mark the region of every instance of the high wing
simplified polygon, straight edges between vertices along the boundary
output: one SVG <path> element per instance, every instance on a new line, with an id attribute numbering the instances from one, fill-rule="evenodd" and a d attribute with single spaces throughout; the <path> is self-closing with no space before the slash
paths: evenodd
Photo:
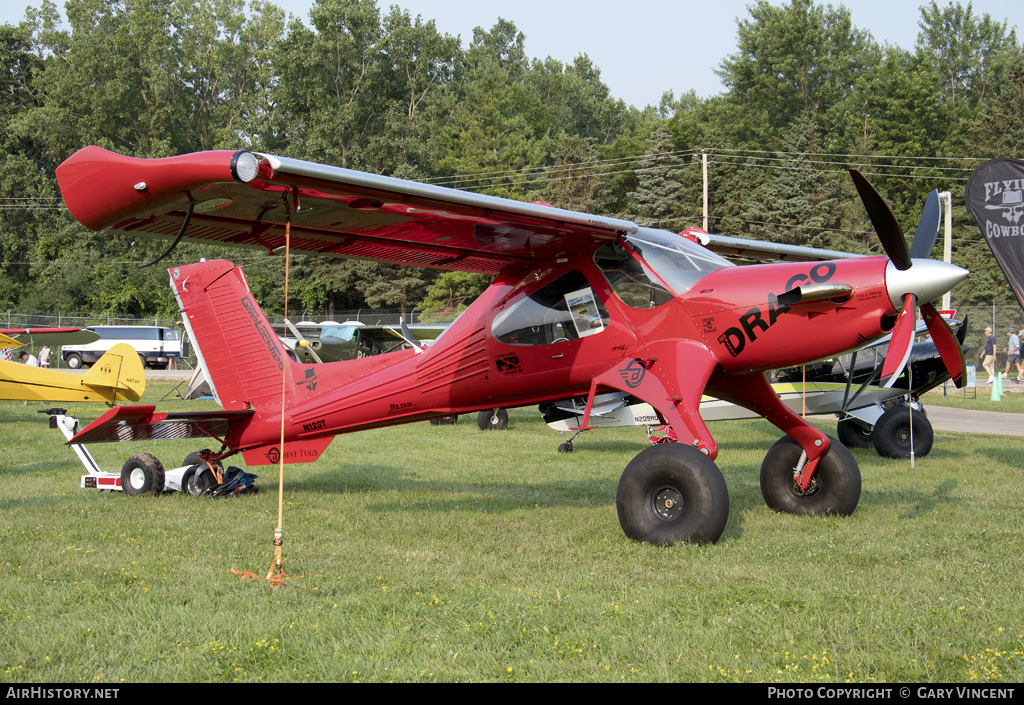
<path id="1" fill-rule="evenodd" d="M 241 151 L 210 151 L 154 160 L 125 157 L 92 145 L 78 151 L 56 169 L 61 191 L 70 212 L 87 227 L 169 240 L 176 239 L 277 252 L 285 245 L 285 222 L 290 221 L 290 249 L 300 252 L 367 259 L 408 265 L 493 274 L 511 264 L 554 259 L 576 252 L 587 245 L 639 230 L 633 222 L 435 186 L 284 157 Z M 861 257 L 851 253 L 708 234 L 694 227 L 682 233 L 737 263 L 773 261 L 812 261 Z"/>
<path id="2" fill-rule="evenodd" d="M 153 160 L 124 157 L 91 145 L 77 152 L 56 169 L 63 198 L 73 216 L 92 230 L 110 229 L 129 234 L 277 251 L 285 245 L 286 222 L 290 221 L 290 247 L 293 251 L 378 260 L 400 264 L 494 274 L 511 264 L 555 259 L 578 251 L 581 246 L 638 231 L 638 226 L 631 222 L 423 184 L 282 157 L 247 152 L 211 151 Z"/>
<path id="3" fill-rule="evenodd" d="M 826 249 L 747 239 L 707 233 L 697 228 L 689 228 L 681 234 L 695 240 L 712 251 L 738 264 L 756 263 L 778 261 L 817 261 L 856 258 L 864 255 Z"/>
<path id="4" fill-rule="evenodd" d="M 56 347 L 63 345 L 84 345 L 98 340 L 100 335 L 91 330 L 74 327 L 65 327 L 63 328 L 32 328 L 0 329 L 0 335 L 8 336 L 16 341 L 21 345 L 27 344 L 31 341 L 40 344 Z"/>

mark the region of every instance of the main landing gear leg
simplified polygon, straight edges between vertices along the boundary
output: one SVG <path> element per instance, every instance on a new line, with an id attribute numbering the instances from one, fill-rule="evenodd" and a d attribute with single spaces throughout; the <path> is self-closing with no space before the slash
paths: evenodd
<path id="1" fill-rule="evenodd" d="M 620 362 L 594 379 L 591 400 L 598 385 L 629 392 L 649 403 L 677 434 L 680 442 L 660 444 L 645 449 L 628 464 L 621 477 L 616 498 L 618 516 L 624 533 L 630 538 L 659 545 L 670 545 L 680 542 L 711 543 L 717 541 L 726 526 L 729 504 L 728 491 L 722 474 L 713 461 L 717 454 L 717 446 L 697 411 L 704 386 L 716 363 L 707 349 L 695 342 L 658 343 L 644 348 L 634 357 Z M 589 403 L 582 426 L 588 424 L 590 407 Z"/>
<path id="2" fill-rule="evenodd" d="M 787 434 L 770 449 L 762 464 L 760 480 L 763 497 L 771 509 L 794 514 L 827 514 L 850 515 L 856 507 L 861 493 L 861 479 L 858 465 L 852 455 L 841 443 L 835 442 L 787 408 L 778 397 L 763 374 L 731 375 L 718 371 L 712 376 L 708 386 L 709 391 L 719 397 L 750 409 L 764 417 Z"/>

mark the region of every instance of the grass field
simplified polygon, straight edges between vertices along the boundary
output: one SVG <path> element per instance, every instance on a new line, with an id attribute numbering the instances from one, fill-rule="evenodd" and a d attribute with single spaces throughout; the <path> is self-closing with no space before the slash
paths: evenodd
<path id="1" fill-rule="evenodd" d="M 4 682 L 275 681 L 946 681 L 1022 681 L 1024 672 L 1024 573 L 1021 569 L 1024 493 L 1020 439 L 937 432 L 933 451 L 912 472 L 908 462 L 883 460 L 873 451 L 854 450 L 864 478 L 860 506 L 849 518 L 802 518 L 770 512 L 757 486 L 760 462 L 779 433 L 763 420 L 713 424 L 731 500 L 730 521 L 718 545 L 659 548 L 626 540 L 618 524 L 614 498 L 621 469 L 646 443 L 642 429 L 614 429 L 585 435 L 572 455 L 557 455 L 558 435 L 543 425 L 535 409 L 514 410 L 506 432 L 480 432 L 468 416 L 452 427 L 417 424 L 338 437 L 317 464 L 286 466 L 285 568 L 294 578 L 278 590 L 261 580 L 239 580 L 229 569 L 267 573 L 276 518 L 277 468 L 258 468 L 260 495 L 219 500 L 174 494 L 142 498 L 78 489 L 81 466 L 34 407 L 2 401 L 0 417 L 6 440 L 0 472 L 0 659 Z M 116 470 L 133 452 L 151 451 L 173 468 L 195 445 L 177 442 L 91 446 L 102 467 Z M 72 411 L 87 422 L 103 411 L 96 404 Z M 211 408 L 208 403 L 176 401 L 165 409 Z M 170 386 L 152 384 L 146 398 L 155 402 Z M 834 436 L 835 422 L 821 421 L 821 427 Z"/>
<path id="2" fill-rule="evenodd" d="M 968 389 L 966 393 L 961 390 L 954 390 L 951 386 L 947 393 L 944 397 L 940 388 L 929 393 L 921 400 L 926 406 L 931 404 L 949 407 L 1009 413 L 1024 413 L 1024 395 L 1022 391 L 1023 385 L 1012 382 L 1004 381 L 1004 391 L 999 401 L 991 401 L 991 385 L 979 386 L 976 390 Z"/>

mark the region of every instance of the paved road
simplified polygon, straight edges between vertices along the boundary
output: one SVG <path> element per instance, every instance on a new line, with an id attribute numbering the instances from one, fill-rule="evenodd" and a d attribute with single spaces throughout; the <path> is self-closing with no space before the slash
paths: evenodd
<path id="1" fill-rule="evenodd" d="M 926 396 L 924 402 L 928 417 L 934 429 L 946 431 L 956 431 L 1005 435 L 1024 436 L 1024 414 L 958 409 L 927 404 Z"/>

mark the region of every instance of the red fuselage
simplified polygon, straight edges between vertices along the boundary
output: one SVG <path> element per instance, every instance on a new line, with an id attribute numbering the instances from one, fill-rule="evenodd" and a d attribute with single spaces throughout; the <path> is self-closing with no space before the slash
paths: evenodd
<path id="1" fill-rule="evenodd" d="M 795 365 L 852 349 L 884 334 L 896 314 L 885 287 L 885 256 L 812 263 L 790 263 L 721 268 L 707 274 L 679 296 L 653 308 L 634 308 L 623 303 L 588 253 L 551 266 L 502 272 L 489 289 L 434 343 L 421 354 L 405 350 L 374 357 L 312 366 L 287 360 L 285 438 L 288 442 L 312 442 L 309 447 L 321 449 L 336 434 L 500 407 L 515 407 L 586 394 L 594 378 L 618 364 L 654 359 L 644 352 L 654 344 L 687 343 L 706 350 L 719 374 L 738 375 Z M 597 333 L 570 339 L 524 341 L 522 330 L 513 342 L 498 340 L 493 327 L 503 313 L 568 273 L 577 272 L 592 290 L 608 317 Z M 282 432 L 279 403 L 254 405 L 256 416 L 229 444 L 236 451 L 278 444 Z M 853 289 L 842 299 L 779 305 L 776 296 L 803 284 L 847 284 Z M 247 400 L 221 393 L 221 402 L 227 410 L 247 408 Z M 659 373 L 685 380 L 690 370 L 684 358 L 672 370 Z M 205 264 L 181 268 L 181 277 Z M 714 376 L 707 387 L 714 393 Z"/>

